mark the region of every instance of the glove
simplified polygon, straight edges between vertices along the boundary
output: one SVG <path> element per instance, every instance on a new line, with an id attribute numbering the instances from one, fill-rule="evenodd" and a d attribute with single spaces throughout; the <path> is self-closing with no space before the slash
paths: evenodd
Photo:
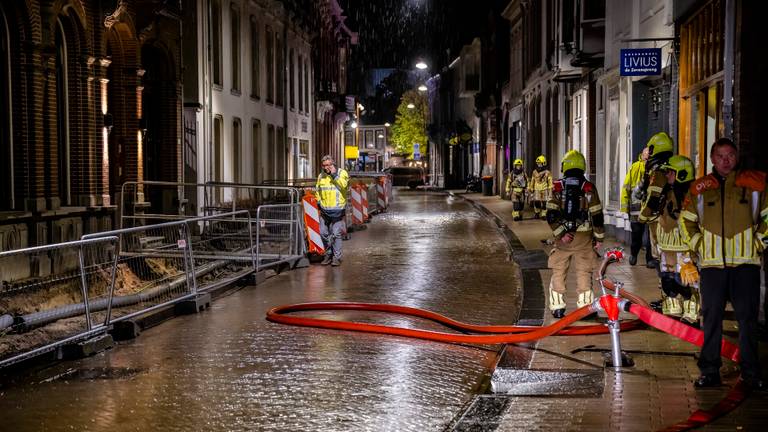
<path id="1" fill-rule="evenodd" d="M 681 280 L 683 284 L 687 286 L 691 286 L 699 282 L 699 273 L 697 267 L 691 262 L 686 262 L 681 266 L 680 273 Z"/>

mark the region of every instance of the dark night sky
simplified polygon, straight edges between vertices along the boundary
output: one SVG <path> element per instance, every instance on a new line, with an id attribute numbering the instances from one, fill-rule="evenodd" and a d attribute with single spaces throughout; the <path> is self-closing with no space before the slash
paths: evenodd
<path id="1" fill-rule="evenodd" d="M 347 23 L 352 30 L 359 32 L 359 45 L 353 49 L 352 68 L 358 72 L 371 68 L 411 68 L 418 57 L 424 57 L 432 67 L 444 65 L 454 59 L 462 45 L 468 42 L 481 31 L 490 8 L 495 7 L 497 11 L 508 1 L 494 0 L 338 0 L 348 18 Z"/>

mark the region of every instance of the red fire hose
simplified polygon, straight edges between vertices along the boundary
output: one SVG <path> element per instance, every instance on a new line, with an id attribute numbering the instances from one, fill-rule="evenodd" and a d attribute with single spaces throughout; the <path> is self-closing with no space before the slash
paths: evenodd
<path id="1" fill-rule="evenodd" d="M 450 343 L 489 344 L 529 342 L 549 336 L 588 335 L 608 333 L 606 325 L 589 325 L 571 326 L 577 321 L 595 312 L 601 307 L 597 304 L 611 304 L 615 315 L 618 298 L 606 295 L 601 300 L 578 309 L 552 324 L 543 327 L 527 326 L 483 326 L 463 323 L 431 311 L 400 305 L 345 302 L 328 302 L 293 304 L 272 308 L 267 314 L 267 319 L 273 322 L 292 325 L 393 335 Z M 293 311 L 349 310 L 383 312 L 422 318 L 436 322 L 459 331 L 485 334 L 460 334 L 398 327 L 366 323 L 333 320 L 285 315 Z M 621 322 L 621 330 L 625 331 L 641 328 L 644 323 L 700 347 L 703 342 L 703 332 L 652 310 L 644 299 L 622 290 L 620 295 L 627 299 L 625 310 L 637 316 L 637 320 Z M 747 397 L 743 387 L 740 383 L 731 389 L 727 396 L 711 409 L 695 411 L 686 421 L 668 427 L 663 431 L 680 431 L 702 426 L 731 411 Z M 601 286 L 613 292 L 616 288 L 613 282 L 602 277 L 609 263 L 622 259 L 622 250 L 608 250 L 599 271 Z M 739 361 L 738 347 L 723 338 L 721 349 L 722 355 L 734 361 Z"/>

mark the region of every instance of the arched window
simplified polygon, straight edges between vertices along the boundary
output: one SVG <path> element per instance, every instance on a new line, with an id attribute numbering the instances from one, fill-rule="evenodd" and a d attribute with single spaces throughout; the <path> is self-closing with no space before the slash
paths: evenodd
<path id="1" fill-rule="evenodd" d="M 11 91 L 10 68 L 10 36 L 4 11 L 0 4 L 0 210 L 10 210 L 14 208 L 15 204 L 14 200 L 12 130 Z"/>
<path id="2" fill-rule="evenodd" d="M 69 108 L 67 50 L 67 44 L 63 25 L 60 19 L 57 21 L 55 37 L 56 55 L 56 101 L 58 161 L 57 166 L 57 173 L 58 191 L 61 205 L 71 205 L 70 168 L 69 158 L 70 146 L 69 115 Z"/>

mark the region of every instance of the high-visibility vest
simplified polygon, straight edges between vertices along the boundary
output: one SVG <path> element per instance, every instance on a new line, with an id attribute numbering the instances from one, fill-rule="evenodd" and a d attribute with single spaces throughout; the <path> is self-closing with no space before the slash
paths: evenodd
<path id="1" fill-rule="evenodd" d="M 324 172 L 320 174 L 317 180 L 315 191 L 315 195 L 318 201 L 318 205 L 325 210 L 343 210 L 346 205 L 347 199 L 346 199 L 349 182 L 349 175 L 346 170 L 338 169 L 336 178 Z"/>
<path id="2" fill-rule="evenodd" d="M 631 165 L 630 169 L 625 178 L 620 197 L 620 211 L 624 213 L 628 213 L 633 216 L 639 216 L 642 203 L 633 192 L 642 185 L 645 172 L 645 162 L 641 160 L 638 160 Z"/>

